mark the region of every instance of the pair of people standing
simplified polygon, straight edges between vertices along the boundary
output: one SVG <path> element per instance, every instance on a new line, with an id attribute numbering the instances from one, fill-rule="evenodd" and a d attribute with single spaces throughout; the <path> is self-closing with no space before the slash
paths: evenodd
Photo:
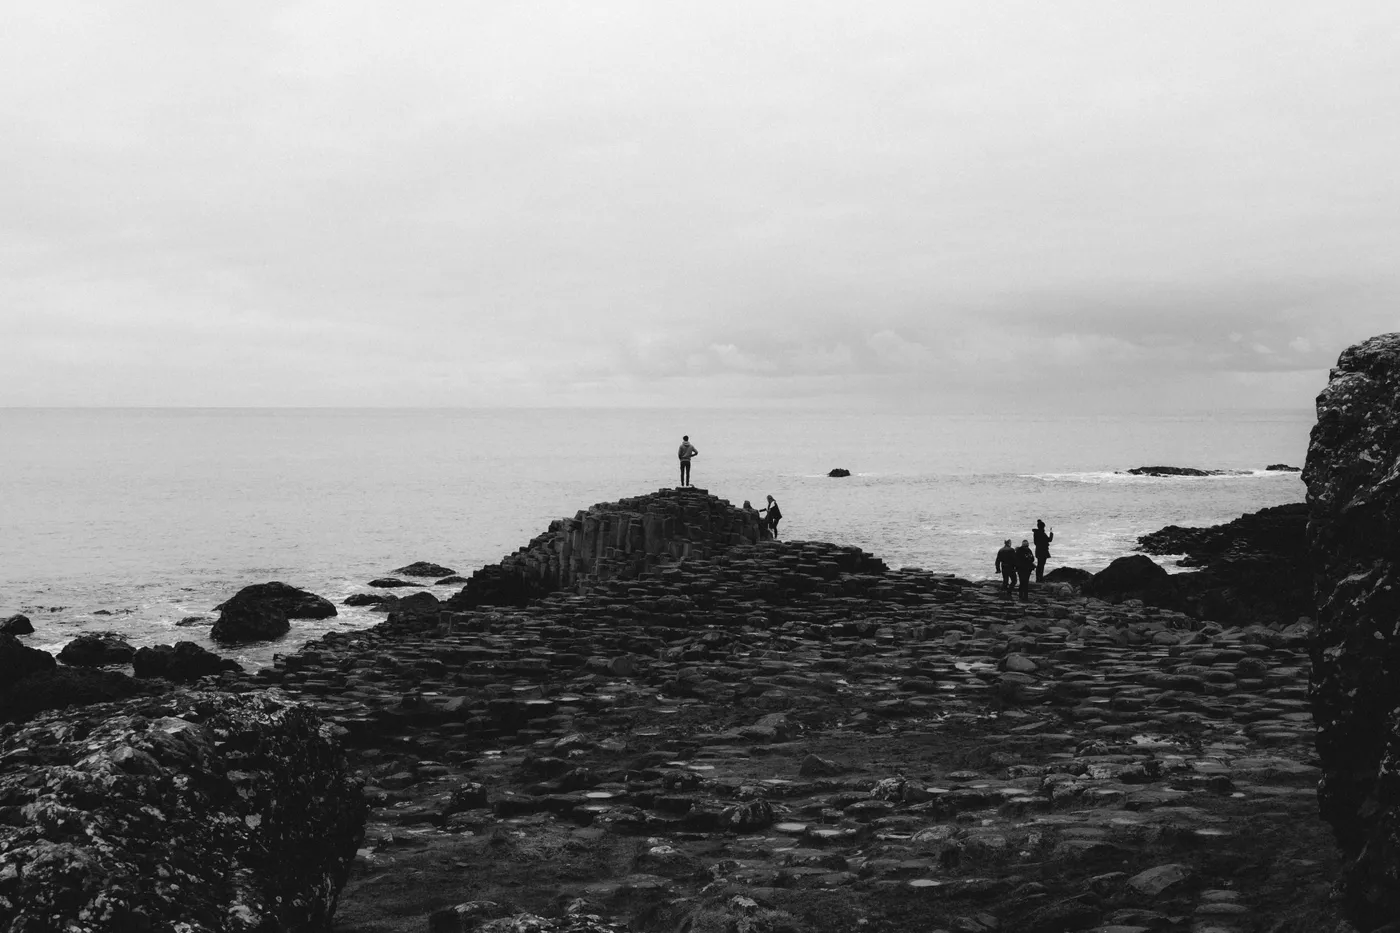
<path id="1" fill-rule="evenodd" d="M 1008 592 L 1018 589 L 1021 601 L 1027 601 L 1030 575 L 1034 569 L 1037 584 L 1042 581 L 1045 563 L 1050 556 L 1049 545 L 1053 540 L 1053 530 L 1047 530 L 1043 520 L 1038 520 L 1033 535 L 1035 546 L 1032 552 L 1030 539 L 1023 539 L 1019 547 L 1013 548 L 1010 539 L 1005 539 L 1003 547 L 997 552 L 995 568 L 1002 576 L 1004 590 Z"/>

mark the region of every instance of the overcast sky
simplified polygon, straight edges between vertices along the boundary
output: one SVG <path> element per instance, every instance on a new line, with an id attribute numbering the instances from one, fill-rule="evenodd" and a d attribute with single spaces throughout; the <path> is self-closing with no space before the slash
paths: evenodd
<path id="1" fill-rule="evenodd" d="M 1400 11 L 1395 2 L 828 2 L 585 3 L 36 2 L 7 5 L 0 52 L 0 405 L 871 405 L 945 409 L 1032 407 L 1064 410 L 1307 407 L 1345 345 L 1400 326 Z"/>

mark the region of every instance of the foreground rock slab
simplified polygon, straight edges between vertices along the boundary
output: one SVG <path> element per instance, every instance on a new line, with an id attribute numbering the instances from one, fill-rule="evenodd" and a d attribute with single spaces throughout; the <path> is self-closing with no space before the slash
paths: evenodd
<path id="1" fill-rule="evenodd" d="M 201 692 L 103 705 L 7 729 L 0 750 L 0 929 L 7 933 L 154 930 L 205 931 L 328 930 L 337 899 L 364 830 L 365 803 L 329 730 L 309 709 L 263 692 L 239 696 Z"/>

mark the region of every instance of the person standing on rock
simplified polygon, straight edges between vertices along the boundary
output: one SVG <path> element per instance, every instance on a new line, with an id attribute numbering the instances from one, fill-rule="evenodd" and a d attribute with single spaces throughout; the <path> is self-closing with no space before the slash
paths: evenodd
<path id="1" fill-rule="evenodd" d="M 1019 578 L 1019 591 L 1020 599 L 1023 603 L 1028 600 L 1028 592 L 1029 578 L 1036 565 L 1036 559 L 1027 539 L 1023 539 L 1020 546 L 1015 550 L 1017 571 Z"/>
<path id="2" fill-rule="evenodd" d="M 763 512 L 765 522 L 775 540 L 777 539 L 777 534 L 778 524 L 782 516 L 779 505 L 770 493 L 767 497 L 767 505 Z"/>
<path id="3" fill-rule="evenodd" d="M 1033 530 L 1034 548 L 1036 563 L 1036 583 L 1042 582 L 1045 563 L 1050 556 L 1049 545 L 1054 539 L 1053 529 L 1047 532 L 1044 520 L 1037 520 L 1037 527 Z"/>
<path id="4" fill-rule="evenodd" d="M 681 486 L 691 486 L 690 479 L 691 459 L 698 454 L 698 450 L 689 442 L 688 435 L 685 435 L 678 451 L 678 455 L 680 463 L 680 472 Z"/>
<path id="5" fill-rule="evenodd" d="M 996 571 L 1002 575 L 1002 587 L 1004 592 L 1011 593 L 1015 590 L 1017 578 L 1016 565 L 1017 559 L 1015 550 L 1012 546 L 1011 539 L 1005 539 L 1003 547 L 997 552 L 995 566 Z"/>

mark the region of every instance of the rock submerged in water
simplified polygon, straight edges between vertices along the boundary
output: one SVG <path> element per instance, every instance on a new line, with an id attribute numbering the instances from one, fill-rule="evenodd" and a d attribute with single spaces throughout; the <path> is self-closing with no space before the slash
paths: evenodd
<path id="1" fill-rule="evenodd" d="M 422 561 L 418 561 L 403 567 L 393 570 L 392 574 L 417 577 L 430 577 L 439 578 L 454 575 L 456 571 L 438 564 Z"/>
<path id="2" fill-rule="evenodd" d="M 207 675 L 215 675 L 226 671 L 242 673 L 243 669 L 237 662 L 224 658 L 190 641 L 181 641 L 173 645 L 159 645 L 137 649 L 133 661 L 135 676 L 139 678 L 161 677 L 174 682 L 189 683 Z"/>
<path id="3" fill-rule="evenodd" d="M 321 619 L 335 616 L 338 612 L 328 600 L 284 583 L 274 582 L 246 586 L 232 598 L 215 608 L 222 613 L 211 629 L 211 638 L 221 643 L 237 643 L 275 639 L 290 631 L 290 619 Z"/>
<path id="4" fill-rule="evenodd" d="M 851 476 L 851 472 L 847 469 L 841 468 L 836 468 L 827 473 L 828 477 L 839 478 L 847 477 Z"/>
<path id="5" fill-rule="evenodd" d="M 1223 475 L 1233 471 L 1207 470 L 1194 468 L 1167 466 L 1144 466 L 1122 471 L 1130 475 L 1162 477 L 1175 476 L 1201 477 Z"/>
<path id="6" fill-rule="evenodd" d="M 23 614 L 15 614 L 0 621 L 0 633 L 16 636 L 32 634 L 34 630 L 31 620 Z"/>
<path id="7" fill-rule="evenodd" d="M 1400 918 L 1400 781 L 1400 677 L 1400 642 L 1394 629 L 1400 607 L 1400 476 L 1393 467 L 1400 457 L 1400 332 L 1371 338 L 1343 352 L 1317 402 L 1317 417 L 1302 477 L 1308 488 L 1308 539 L 1318 611 L 1318 632 L 1312 643 L 1312 699 L 1317 749 L 1324 775 L 1318 791 L 1322 816 L 1331 824 L 1344 859 L 1342 891 L 1350 922 L 1365 931 Z"/>
<path id="8" fill-rule="evenodd" d="M 111 633 L 90 633 L 77 636 L 59 652 L 58 660 L 70 666 L 95 667 L 130 663 L 136 654 L 135 648 L 119 636 Z"/>
<path id="9" fill-rule="evenodd" d="M 379 578 L 370 581 L 367 585 L 379 588 L 397 588 L 416 587 L 424 585 L 391 577 Z"/>
<path id="10" fill-rule="evenodd" d="M 318 716 L 305 707 L 264 694 L 229 695 L 195 692 L 84 709 L 82 728 L 62 718 L 48 718 L 19 729 L 0 744 L 8 768 L 0 776 L 0 794 L 10 815 L 0 826 L 0 862 L 14 869 L 0 874 L 0 900 L 14 930 L 329 930 L 338 896 L 364 832 L 366 804 L 339 748 Z"/>

